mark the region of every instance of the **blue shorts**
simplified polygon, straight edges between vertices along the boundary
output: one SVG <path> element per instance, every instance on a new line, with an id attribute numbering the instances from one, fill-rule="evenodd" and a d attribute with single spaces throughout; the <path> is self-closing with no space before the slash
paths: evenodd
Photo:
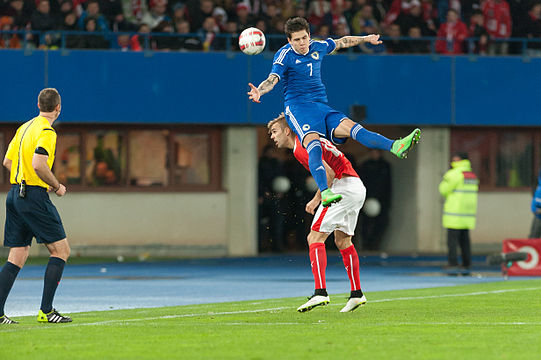
<path id="1" fill-rule="evenodd" d="M 38 243 L 52 243 L 66 238 L 66 236 L 59 213 L 51 201 L 45 188 L 38 186 L 26 186 L 26 196 L 23 198 L 19 197 L 19 185 L 12 185 L 6 199 L 6 217 L 4 235 L 4 247 L 22 247 L 31 245 L 33 236 Z"/>
<path id="2" fill-rule="evenodd" d="M 328 139 L 336 144 L 343 144 L 348 138 L 336 138 L 333 133 L 342 120 L 346 119 L 347 115 L 333 109 L 325 103 L 314 102 L 310 103 L 293 104 L 286 106 L 285 115 L 289 125 L 297 135 L 302 144 L 305 136 L 310 133 L 316 133 Z"/>

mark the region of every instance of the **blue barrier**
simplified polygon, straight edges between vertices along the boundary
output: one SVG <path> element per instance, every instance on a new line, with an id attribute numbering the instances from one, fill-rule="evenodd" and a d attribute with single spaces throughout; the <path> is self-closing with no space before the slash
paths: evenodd
<path id="1" fill-rule="evenodd" d="M 283 110 L 281 84 L 262 98 L 262 104 L 253 104 L 247 100 L 248 82 L 258 84 L 269 75 L 273 54 L 269 52 L 256 56 L 248 56 L 234 52 L 201 53 L 197 52 L 134 52 L 75 50 L 50 51 L 38 50 L 2 50 L 0 54 L 0 67 L 9 70 L 3 73 L 4 90 L 0 100 L 3 111 L 2 122 L 21 122 L 27 120 L 35 111 L 37 93 L 44 86 L 57 87 L 63 97 L 63 112 L 60 121 L 75 123 L 182 123 L 223 124 L 263 124 Z M 323 74 L 331 106 L 348 114 L 351 105 L 366 105 L 367 124 L 476 125 L 530 126 L 539 124 L 537 87 L 541 80 L 541 58 L 416 55 L 379 55 L 346 54 L 326 57 Z"/>

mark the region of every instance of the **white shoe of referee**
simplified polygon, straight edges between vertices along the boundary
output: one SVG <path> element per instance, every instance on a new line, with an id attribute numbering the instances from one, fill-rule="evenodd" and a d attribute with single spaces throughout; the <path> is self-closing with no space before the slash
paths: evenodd
<path id="1" fill-rule="evenodd" d="M 327 305 L 330 301 L 330 296 L 314 295 L 309 298 L 309 299 L 306 303 L 300 306 L 297 310 L 299 312 L 306 312 L 318 306 Z"/>
<path id="2" fill-rule="evenodd" d="M 367 300 L 364 294 L 361 298 L 357 297 L 349 298 L 348 302 L 346 304 L 340 311 L 341 312 L 349 312 L 353 311 L 359 307 L 360 306 L 366 304 Z"/>

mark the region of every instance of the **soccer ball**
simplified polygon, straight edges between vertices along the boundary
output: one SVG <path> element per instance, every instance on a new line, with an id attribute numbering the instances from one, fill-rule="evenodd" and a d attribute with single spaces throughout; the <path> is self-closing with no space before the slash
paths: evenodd
<path id="1" fill-rule="evenodd" d="M 264 50 L 266 42 L 264 33 L 260 30 L 254 27 L 251 27 L 246 29 L 240 34 L 239 39 L 239 44 L 240 50 L 244 53 L 248 55 L 256 55 L 260 53 Z"/>
<path id="2" fill-rule="evenodd" d="M 375 217 L 379 215 L 381 211 L 381 205 L 379 201 L 377 199 L 373 198 L 368 198 L 365 202 L 363 208 L 363 212 L 369 217 Z"/>

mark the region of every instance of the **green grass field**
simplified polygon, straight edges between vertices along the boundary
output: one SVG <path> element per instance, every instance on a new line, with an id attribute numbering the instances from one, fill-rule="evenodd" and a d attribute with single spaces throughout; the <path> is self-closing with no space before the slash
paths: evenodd
<path id="1" fill-rule="evenodd" d="M 302 314 L 295 311 L 305 298 L 294 298 L 147 309 L 141 309 L 73 314 L 74 322 L 70 324 L 38 324 L 34 317 L 18 318 L 20 325 L 0 325 L 0 359 L 346 359 L 541 359 L 541 280 L 525 280 L 414 290 L 367 293 L 368 303 L 354 312 L 344 314 L 339 312 L 346 300 L 346 294 L 331 296 L 331 304 Z"/>

